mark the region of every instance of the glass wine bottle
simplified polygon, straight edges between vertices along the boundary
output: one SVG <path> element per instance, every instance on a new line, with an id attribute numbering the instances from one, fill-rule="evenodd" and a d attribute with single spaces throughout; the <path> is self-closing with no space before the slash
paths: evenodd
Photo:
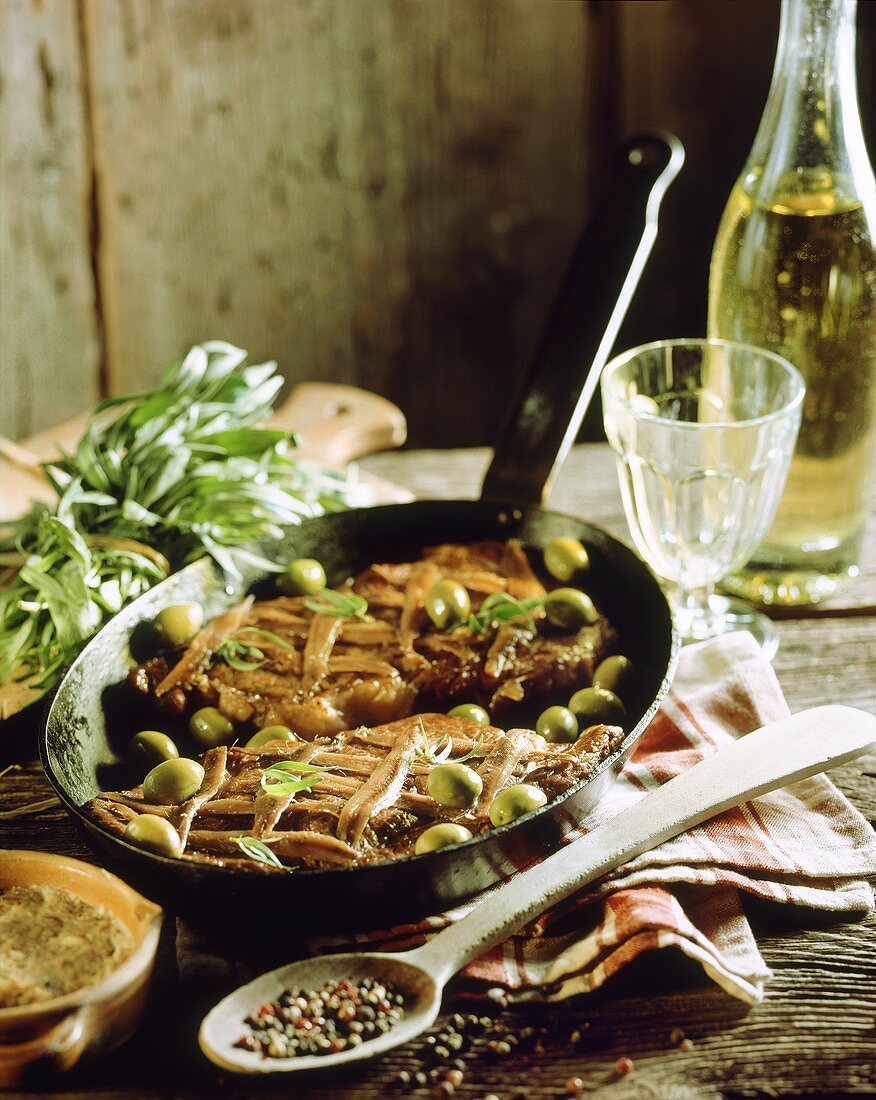
<path id="1" fill-rule="evenodd" d="M 802 424 L 788 482 L 775 521 L 751 562 L 721 584 L 727 591 L 766 604 L 795 605 L 815 602 L 837 591 L 857 571 L 870 491 L 876 416 L 876 188 L 864 141 L 858 105 L 855 65 L 855 0 L 783 0 L 778 51 L 767 105 L 747 163 L 729 198 L 714 245 L 709 286 L 709 335 L 751 343 L 780 353 L 801 370 L 807 385 Z"/>

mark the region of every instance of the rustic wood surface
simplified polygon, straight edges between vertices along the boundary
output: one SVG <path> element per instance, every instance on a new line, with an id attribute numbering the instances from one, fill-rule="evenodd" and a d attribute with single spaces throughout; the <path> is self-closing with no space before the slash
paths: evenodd
<path id="1" fill-rule="evenodd" d="M 468 1059 L 465 1081 L 455 1095 L 470 1100 L 494 1094 L 504 1100 L 547 1100 L 565 1095 L 566 1079 L 579 1075 L 589 1089 L 613 1098 L 652 1097 L 676 1100 L 787 1095 L 872 1095 L 876 1086 L 876 919 L 845 923 L 821 914 L 748 902 L 747 907 L 766 961 L 774 972 L 764 1003 L 750 1010 L 719 991 L 694 966 L 669 950 L 638 961 L 599 994 L 550 1010 L 539 1008 L 502 1014 L 509 1025 L 550 1023 L 545 1048 L 506 1059 Z M 124 1100 L 290 1095 L 282 1080 L 255 1089 L 250 1083 L 218 1078 L 192 1052 L 196 990 L 181 994 L 176 982 L 169 929 L 162 950 L 149 1023 L 120 1051 L 43 1095 Z M 875 590 L 872 562 L 858 587 L 849 591 L 839 611 L 781 621 L 777 671 L 792 710 L 838 699 L 876 712 L 876 614 L 867 593 Z M 485 451 L 395 454 L 367 459 L 367 468 L 425 495 L 474 495 L 486 458 Z M 577 448 L 562 474 L 552 504 L 624 533 L 616 486 L 605 446 Z M 335 1078 L 296 1083 L 295 1095 L 307 1100 L 370 1100 L 389 1095 L 427 1097 L 430 1090 L 397 1089 L 392 1083 L 400 1070 L 417 1071 L 424 1061 L 422 1044 L 400 1049 L 369 1068 Z M 3 845 L 58 851 L 93 859 L 60 809 L 0 824 Z M 0 781 L 0 808 L 46 796 L 48 786 L 24 747 L 18 765 Z M 876 815 L 876 760 L 867 759 L 836 771 L 832 776 L 871 821 Z M 245 935 L 275 934 L 271 914 L 256 914 Z M 678 1050 L 669 1038 L 672 1028 L 681 1028 L 694 1042 L 690 1050 Z M 619 1055 L 634 1059 L 635 1073 L 619 1079 L 613 1067 Z M 582 1043 L 573 1048 L 568 1036 L 577 1027 L 585 1029 Z"/>

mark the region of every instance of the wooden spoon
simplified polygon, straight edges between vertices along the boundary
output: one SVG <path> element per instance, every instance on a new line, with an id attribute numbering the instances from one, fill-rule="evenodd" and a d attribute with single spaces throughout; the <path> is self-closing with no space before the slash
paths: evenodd
<path id="1" fill-rule="evenodd" d="M 840 764 L 876 748 L 876 717 L 856 709 L 835 705 L 811 709 L 752 732 L 733 745 L 695 765 L 591 833 L 571 843 L 487 896 L 471 913 L 415 950 L 395 954 L 360 952 L 320 956 L 293 963 L 263 975 L 224 998 L 206 1015 L 199 1032 L 200 1046 L 208 1058 L 226 1071 L 255 1074 L 330 1068 L 374 1057 L 414 1038 L 435 1022 L 445 984 L 461 967 L 585 885 L 657 845 L 735 805 Z M 337 1054 L 270 1059 L 233 1046 L 245 1028 L 242 1020 L 261 1004 L 275 1000 L 289 985 L 310 988 L 344 977 L 358 982 L 368 977 L 391 982 L 405 997 L 405 1016 L 392 1030 Z"/>

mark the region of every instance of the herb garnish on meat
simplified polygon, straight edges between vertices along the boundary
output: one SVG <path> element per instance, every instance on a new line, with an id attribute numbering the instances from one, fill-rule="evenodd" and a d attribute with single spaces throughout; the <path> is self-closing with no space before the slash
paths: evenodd
<path id="1" fill-rule="evenodd" d="M 546 596 L 538 596 L 520 600 L 505 592 L 497 592 L 485 598 L 478 612 L 471 615 L 464 621 L 451 627 L 451 631 L 466 627 L 476 634 L 483 634 L 492 627 L 500 624 L 520 621 L 530 632 L 535 633 L 536 625 L 531 612 L 543 607 Z"/>
<path id="2" fill-rule="evenodd" d="M 237 844 L 243 853 L 255 862 L 277 867 L 283 868 L 283 864 L 265 842 L 250 836 L 242 835 L 229 838 L 233 843 Z"/>
<path id="3" fill-rule="evenodd" d="M 322 590 L 318 598 L 304 600 L 304 606 L 315 614 L 322 614 L 345 618 L 355 618 L 365 622 L 374 622 L 373 617 L 367 614 L 368 604 L 366 599 L 353 593 L 341 592 L 327 588 Z"/>
<path id="4" fill-rule="evenodd" d="M 272 795 L 294 795 L 302 791 L 308 790 L 320 782 L 328 772 L 336 769 L 328 766 L 319 766 L 291 760 L 285 760 L 273 764 L 261 770 L 261 788 Z M 295 773 L 300 773 L 301 779 L 289 778 Z"/>
<path id="5" fill-rule="evenodd" d="M 452 737 L 448 734 L 438 738 L 434 741 L 430 741 L 421 717 L 419 721 L 422 741 L 422 747 L 417 749 L 417 756 L 425 762 L 435 765 L 446 762 L 450 756 L 453 748 Z M 452 763 L 462 763 L 479 755 L 483 745 L 483 740 L 479 738 L 471 749 L 463 755 L 454 758 Z"/>

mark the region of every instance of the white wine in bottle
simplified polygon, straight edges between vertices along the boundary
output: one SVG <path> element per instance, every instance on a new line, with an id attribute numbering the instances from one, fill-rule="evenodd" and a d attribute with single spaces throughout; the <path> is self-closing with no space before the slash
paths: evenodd
<path id="1" fill-rule="evenodd" d="M 783 0 L 780 41 L 770 98 L 748 165 L 732 192 L 719 229 L 712 258 L 709 294 L 709 335 L 756 344 L 782 354 L 802 372 L 807 386 L 801 429 L 787 484 L 775 521 L 751 562 L 721 584 L 728 591 L 765 604 L 806 604 L 832 594 L 857 571 L 871 484 L 876 413 L 876 191 L 861 132 L 854 75 L 854 0 Z"/>

